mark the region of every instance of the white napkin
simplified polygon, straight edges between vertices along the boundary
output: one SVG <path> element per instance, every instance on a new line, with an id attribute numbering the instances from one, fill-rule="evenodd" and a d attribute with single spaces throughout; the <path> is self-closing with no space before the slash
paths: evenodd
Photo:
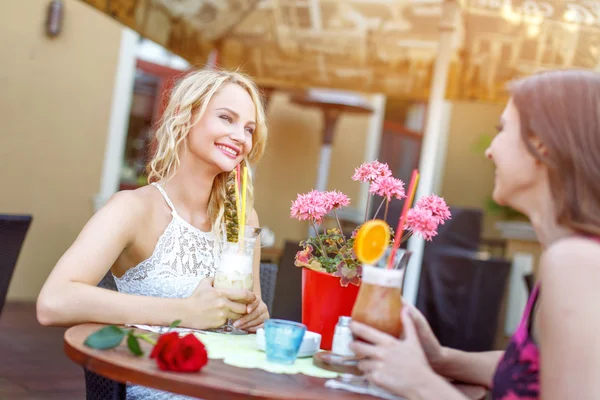
<path id="1" fill-rule="evenodd" d="M 325 387 L 333 389 L 339 389 L 361 394 L 365 394 L 376 397 L 382 398 L 388 400 L 406 400 L 403 398 L 392 394 L 385 390 L 367 382 L 366 380 L 354 377 L 347 380 L 345 375 L 342 375 L 342 377 L 338 379 L 330 379 L 325 382 Z"/>

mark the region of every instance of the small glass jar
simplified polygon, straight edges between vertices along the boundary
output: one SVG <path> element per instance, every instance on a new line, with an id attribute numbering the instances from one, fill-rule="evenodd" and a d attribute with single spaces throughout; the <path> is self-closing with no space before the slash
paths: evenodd
<path id="1" fill-rule="evenodd" d="M 335 328 L 332 347 L 332 353 L 342 356 L 347 357 L 354 357 L 355 355 L 350 348 L 350 344 L 353 340 L 353 336 L 350 329 L 350 325 L 352 318 L 348 316 L 340 316 L 337 324 Z"/>

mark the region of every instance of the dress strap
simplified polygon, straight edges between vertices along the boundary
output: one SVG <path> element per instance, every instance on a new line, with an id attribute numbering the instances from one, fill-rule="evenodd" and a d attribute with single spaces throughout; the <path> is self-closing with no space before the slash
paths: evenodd
<path id="1" fill-rule="evenodd" d="M 538 300 L 540 289 L 540 282 L 537 282 L 534 287 L 524 310 L 522 323 L 526 324 L 525 327 L 530 334 L 531 330 L 533 319 L 533 311 L 536 304 Z"/>
<path id="2" fill-rule="evenodd" d="M 524 313 L 528 315 L 532 313 L 531 312 L 538 298 L 540 289 L 540 282 L 537 282 L 534 287 L 526 305 L 526 309 L 525 307 Z"/>
<path id="3" fill-rule="evenodd" d="M 169 198 L 165 191 L 160 185 L 160 184 L 156 182 L 152 182 L 151 184 L 157 188 L 161 194 L 168 205 L 171 209 L 173 213 L 173 214 L 177 214 L 177 213 L 173 204 Z"/>

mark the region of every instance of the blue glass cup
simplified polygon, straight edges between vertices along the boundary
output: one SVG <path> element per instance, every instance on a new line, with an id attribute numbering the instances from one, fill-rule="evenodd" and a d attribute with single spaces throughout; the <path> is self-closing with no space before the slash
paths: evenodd
<path id="1" fill-rule="evenodd" d="M 264 322 L 265 336 L 265 349 L 267 360 L 270 362 L 289 365 L 294 364 L 299 350 L 303 341 L 304 336 L 307 329 L 305 325 L 295 322 L 275 319 L 271 319 Z"/>

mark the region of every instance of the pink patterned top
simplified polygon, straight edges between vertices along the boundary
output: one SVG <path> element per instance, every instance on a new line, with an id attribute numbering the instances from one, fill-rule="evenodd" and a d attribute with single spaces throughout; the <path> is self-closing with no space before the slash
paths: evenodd
<path id="1" fill-rule="evenodd" d="M 539 295 L 540 287 L 538 282 L 532 292 L 525 309 L 521 321 L 497 367 L 493 380 L 492 391 L 492 400 L 532 400 L 539 399 L 540 385 L 539 377 L 540 363 L 540 356 L 538 347 L 531 336 L 532 312 Z"/>

